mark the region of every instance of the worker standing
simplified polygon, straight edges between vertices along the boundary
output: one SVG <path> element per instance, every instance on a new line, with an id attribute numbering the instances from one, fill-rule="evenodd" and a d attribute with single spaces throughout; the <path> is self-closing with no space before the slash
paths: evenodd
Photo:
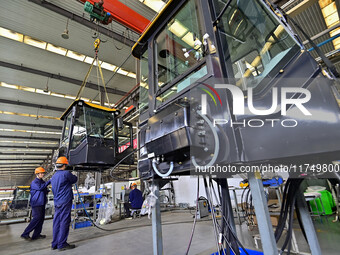
<path id="1" fill-rule="evenodd" d="M 75 248 L 75 244 L 68 244 L 67 240 L 69 232 L 69 227 L 71 220 L 71 212 L 73 196 L 72 185 L 77 182 L 77 177 L 65 169 L 69 163 L 66 157 L 59 157 L 56 162 L 57 171 L 56 171 L 51 180 L 52 187 L 52 191 L 54 196 L 54 200 L 55 212 L 53 223 L 53 239 L 51 247 L 53 250 L 57 249 L 61 251 Z"/>
<path id="2" fill-rule="evenodd" d="M 32 208 L 32 214 L 33 218 L 20 237 L 26 240 L 31 240 L 41 239 L 46 237 L 46 235 L 41 235 L 42 227 L 44 222 L 45 216 L 45 206 L 47 202 L 47 195 L 48 191 L 47 187 L 50 183 L 50 181 L 44 182 L 43 178 L 46 172 L 44 168 L 38 166 L 35 171 L 36 178 L 32 182 L 30 188 L 31 197 L 30 200 L 30 204 Z M 31 239 L 29 235 L 33 231 L 34 231 Z"/>

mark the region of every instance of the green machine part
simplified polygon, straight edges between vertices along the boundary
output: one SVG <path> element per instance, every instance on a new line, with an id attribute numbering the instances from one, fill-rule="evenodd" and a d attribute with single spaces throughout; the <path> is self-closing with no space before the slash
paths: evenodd
<path id="1" fill-rule="evenodd" d="M 321 193 L 321 196 L 320 199 L 317 199 L 314 201 L 309 201 L 311 209 L 314 215 L 318 215 L 318 211 L 320 213 L 324 211 L 325 215 L 330 215 L 334 212 L 332 210 L 335 205 L 332 195 L 329 191 L 325 190 L 321 191 L 318 191 L 316 192 Z M 315 203 L 316 201 L 316 204 L 318 208 L 316 208 Z M 322 205 L 320 201 L 320 200 L 321 199 L 322 203 Z"/>
<path id="2" fill-rule="evenodd" d="M 84 10 L 89 13 L 91 18 L 94 19 L 101 21 L 103 22 L 101 23 L 108 23 L 109 17 L 111 16 L 110 13 L 108 13 L 104 11 L 102 6 L 98 5 L 98 3 L 95 3 L 95 5 L 92 5 L 90 2 L 86 1 L 84 5 Z"/>

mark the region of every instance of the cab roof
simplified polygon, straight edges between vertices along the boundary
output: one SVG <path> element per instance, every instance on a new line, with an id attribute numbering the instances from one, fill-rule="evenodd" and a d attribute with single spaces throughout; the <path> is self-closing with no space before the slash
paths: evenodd
<path id="1" fill-rule="evenodd" d="M 185 2 L 182 0 L 169 0 L 169 1 L 159 14 L 152 20 L 141 36 L 137 41 L 133 47 L 132 50 L 132 55 L 137 58 L 140 58 L 143 53 L 144 49 L 147 44 L 148 40 L 150 37 L 162 24 L 170 15 L 172 11 L 180 2 Z"/>
<path id="2" fill-rule="evenodd" d="M 78 104 L 81 105 L 81 104 L 86 105 L 92 108 L 103 110 L 109 112 L 118 112 L 119 115 L 120 111 L 119 110 L 114 108 L 110 108 L 102 106 L 88 102 L 86 102 L 80 99 L 78 99 L 73 102 L 62 115 L 60 118 L 60 120 L 64 120 L 64 119 L 69 112 L 71 111 L 73 106 Z"/>

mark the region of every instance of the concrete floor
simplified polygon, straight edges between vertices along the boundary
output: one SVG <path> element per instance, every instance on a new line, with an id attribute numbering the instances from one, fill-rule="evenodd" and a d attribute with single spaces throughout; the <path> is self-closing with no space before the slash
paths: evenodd
<path id="1" fill-rule="evenodd" d="M 127 254 L 152 255 L 152 242 L 151 221 L 146 217 L 132 220 L 126 219 L 103 227 L 116 230 L 112 232 L 103 231 L 93 227 L 84 228 L 75 230 L 70 229 L 69 243 L 74 243 L 77 247 L 73 250 L 65 251 L 64 254 L 80 254 L 84 255 L 91 254 Z M 43 234 L 47 234 L 47 238 L 34 241 L 27 241 L 20 239 L 20 235 L 28 223 L 22 223 L 7 225 L 0 225 L 0 254 L 6 255 L 17 254 L 29 254 L 33 255 L 52 254 L 61 254 L 57 251 L 50 250 L 50 244 L 52 240 L 52 220 L 46 220 L 43 229 Z M 188 212 L 180 211 L 162 212 L 162 225 L 164 254 L 169 255 L 176 255 L 185 253 L 188 243 L 192 226 L 192 215 Z M 330 222 L 332 218 L 327 221 L 324 219 L 322 224 L 319 220 L 314 221 L 323 254 L 330 255 L 339 254 L 340 246 L 340 233 L 339 222 L 335 223 Z M 201 254 L 207 255 L 212 253 L 215 249 L 214 235 L 211 221 L 207 221 L 208 217 L 197 223 L 195 233 L 189 254 Z M 246 248 L 255 249 L 254 242 L 252 236 L 256 231 L 249 232 L 245 224 L 236 226 L 239 238 Z M 300 230 L 295 230 L 300 250 L 306 252 L 308 248 Z"/>

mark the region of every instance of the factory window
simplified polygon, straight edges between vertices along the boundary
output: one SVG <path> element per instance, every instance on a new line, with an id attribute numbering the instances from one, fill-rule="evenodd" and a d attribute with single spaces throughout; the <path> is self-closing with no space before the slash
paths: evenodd
<path id="1" fill-rule="evenodd" d="M 289 61 L 284 56 L 291 56 L 300 50 L 300 48 L 292 37 L 278 21 L 274 15 L 263 4 L 258 1 L 242 1 L 232 0 L 223 15 L 218 26 L 219 32 L 222 37 L 226 61 L 232 63 L 236 85 L 245 90 L 250 87 L 254 88 L 259 85 L 264 78 L 272 77 L 271 73 L 274 69 L 276 73 Z M 216 14 L 218 15 L 224 8 L 228 0 L 215 0 Z"/>

